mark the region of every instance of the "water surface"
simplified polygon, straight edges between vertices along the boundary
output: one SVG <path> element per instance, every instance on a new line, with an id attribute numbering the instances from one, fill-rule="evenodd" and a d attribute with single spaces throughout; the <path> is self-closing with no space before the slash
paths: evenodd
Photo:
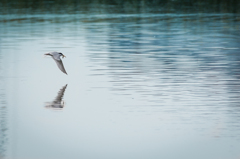
<path id="1" fill-rule="evenodd" d="M 0 121 L 0 152 L 1 158 L 12 159 L 61 159 L 70 158 L 97 159 L 101 158 L 108 159 L 134 159 L 178 158 L 193 159 L 240 159 L 240 153 L 240 99 L 240 62 L 240 34 L 239 29 L 240 23 L 238 14 L 223 13 L 179 14 L 169 13 L 161 14 L 153 13 L 119 14 L 99 13 L 78 14 L 10 14 L 0 15 L 0 94 L 1 98 L 0 105 L 1 116 Z M 68 57 L 63 60 L 68 76 L 62 73 L 51 58 L 44 57 L 43 54 L 52 51 L 60 51 Z M 60 100 L 65 102 L 60 109 L 45 106 L 47 102 L 54 101 L 64 87 L 64 95 Z"/>

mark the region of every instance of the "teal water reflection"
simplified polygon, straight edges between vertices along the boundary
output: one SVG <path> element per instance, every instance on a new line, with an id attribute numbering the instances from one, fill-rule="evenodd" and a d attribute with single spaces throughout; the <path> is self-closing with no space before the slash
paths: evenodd
<path id="1" fill-rule="evenodd" d="M 0 38 L 1 92 L 4 102 L 0 103 L 2 114 L 8 114 L 0 118 L 1 124 L 0 134 L 5 133 L 8 138 L 7 142 L 1 142 L 1 147 L 0 155 L 7 159 L 36 158 L 52 159 L 79 158 L 91 159 L 102 158 L 134 158 L 143 159 L 168 158 L 173 159 L 177 158 L 214 159 L 224 158 L 238 159 L 240 155 L 240 126 L 239 75 L 240 71 L 239 63 L 240 55 L 239 38 L 239 15 L 226 13 L 216 14 L 154 14 L 150 13 L 138 14 L 93 14 L 11 14 L 1 15 L 0 26 L 1 37 Z M 64 61 L 64 65 L 68 72 L 68 77 L 59 71 L 52 59 L 48 58 L 43 58 L 43 54 L 51 51 L 60 51 L 68 57 Z M 56 99 L 61 106 L 63 93 L 67 84 L 67 90 L 64 95 L 64 108 L 59 111 L 51 111 L 44 109 L 45 103 L 52 100 L 57 90 L 61 89 Z M 1 141 L 5 141 L 4 137 L 0 136 Z M 8 127 L 7 132 L 2 127 Z"/>

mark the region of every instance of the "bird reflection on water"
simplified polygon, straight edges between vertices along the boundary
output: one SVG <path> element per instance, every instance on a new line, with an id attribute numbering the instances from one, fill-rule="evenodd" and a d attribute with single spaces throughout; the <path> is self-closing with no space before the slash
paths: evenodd
<path id="1" fill-rule="evenodd" d="M 58 93 L 55 99 L 51 102 L 46 102 L 45 104 L 45 108 L 49 109 L 58 110 L 62 110 L 64 108 L 65 104 L 64 100 L 63 99 L 64 93 L 66 89 L 67 85 L 67 84 L 61 88 Z"/>

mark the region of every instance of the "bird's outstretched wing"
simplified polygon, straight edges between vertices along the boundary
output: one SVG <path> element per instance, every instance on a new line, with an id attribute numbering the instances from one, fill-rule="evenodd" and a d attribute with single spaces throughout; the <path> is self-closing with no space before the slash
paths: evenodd
<path id="1" fill-rule="evenodd" d="M 61 59 L 59 60 L 54 59 L 54 60 L 56 63 L 58 67 L 63 73 L 67 74 L 66 70 L 65 69 Z"/>

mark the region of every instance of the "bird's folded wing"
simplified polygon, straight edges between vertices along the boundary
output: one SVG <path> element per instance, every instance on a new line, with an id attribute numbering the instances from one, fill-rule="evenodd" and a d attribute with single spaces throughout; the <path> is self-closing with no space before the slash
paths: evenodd
<path id="1" fill-rule="evenodd" d="M 62 62 L 62 60 L 56 60 L 54 59 L 58 67 L 63 73 L 67 74 L 67 73 Z"/>

